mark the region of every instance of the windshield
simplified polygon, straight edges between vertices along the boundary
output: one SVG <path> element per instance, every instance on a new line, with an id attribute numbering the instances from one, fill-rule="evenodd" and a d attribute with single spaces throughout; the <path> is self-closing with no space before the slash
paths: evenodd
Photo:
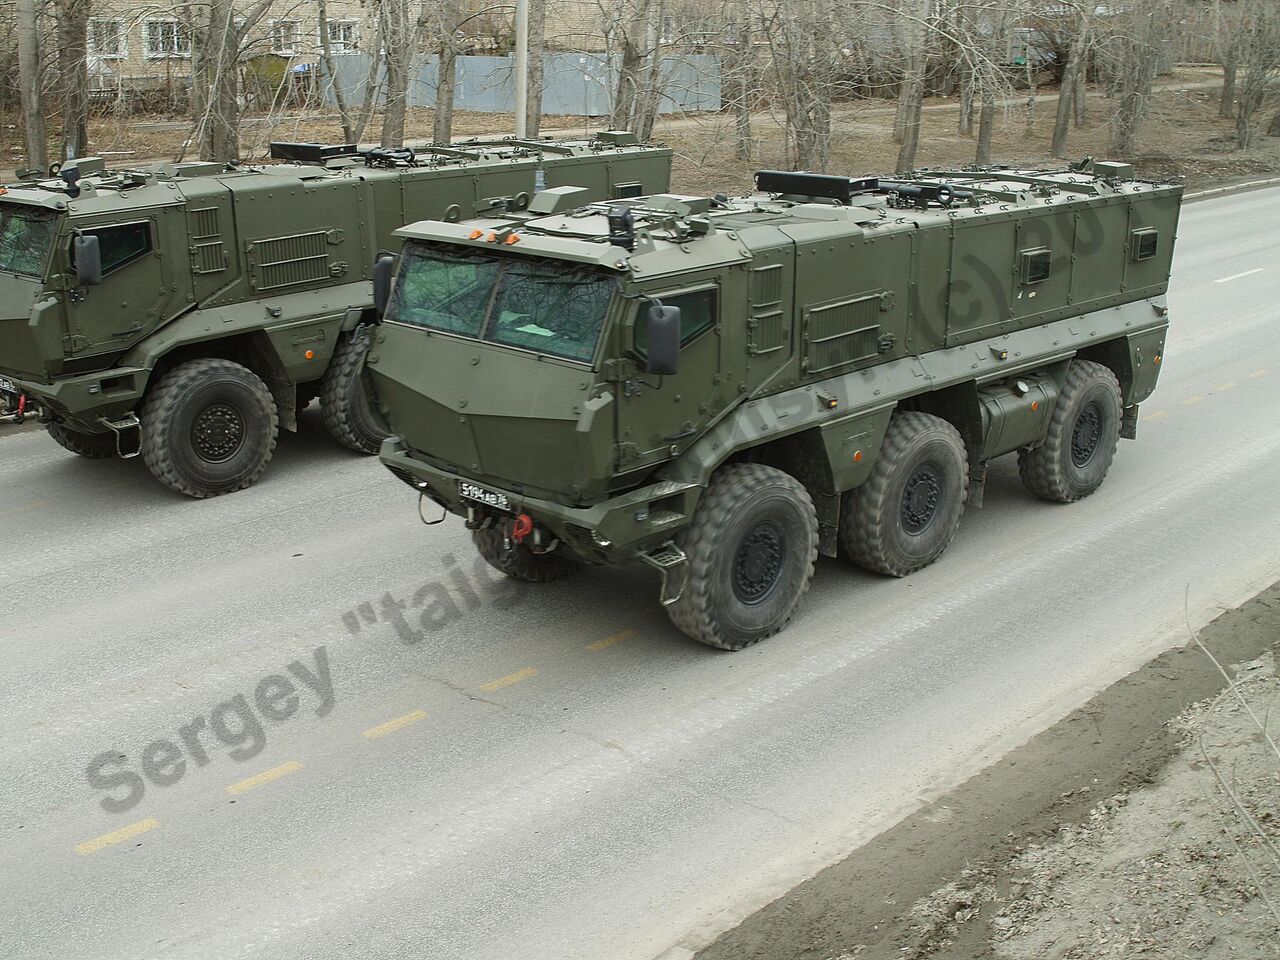
<path id="1" fill-rule="evenodd" d="M 0 205 L 0 271 L 7 271 L 34 277 L 43 277 L 46 263 L 55 230 L 56 213 L 44 209 L 20 206 L 11 203 Z"/>
<path id="2" fill-rule="evenodd" d="M 385 316 L 389 320 L 526 349 L 576 361 L 591 362 L 611 297 L 618 286 L 617 279 L 599 270 L 478 251 L 410 245 L 403 255 L 397 286 Z"/>

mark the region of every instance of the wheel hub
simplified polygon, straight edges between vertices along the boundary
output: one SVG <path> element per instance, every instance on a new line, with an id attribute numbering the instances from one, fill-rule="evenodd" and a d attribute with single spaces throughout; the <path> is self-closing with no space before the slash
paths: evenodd
<path id="1" fill-rule="evenodd" d="M 245 433 L 245 422 L 239 410 L 230 404 L 220 402 L 209 406 L 196 417 L 191 430 L 192 446 L 201 459 L 211 463 L 222 463 L 232 458 L 243 444 Z"/>
<path id="2" fill-rule="evenodd" d="M 1071 455 L 1074 466 L 1086 467 L 1094 457 L 1099 447 L 1103 431 L 1103 415 L 1098 403 L 1092 402 L 1081 411 L 1074 425 L 1071 441 Z"/>
<path id="3" fill-rule="evenodd" d="M 930 526 L 936 514 L 942 488 L 941 472 L 937 464 L 930 461 L 917 468 L 908 479 L 904 489 L 901 511 L 902 524 L 907 533 L 917 535 Z"/>
<path id="4" fill-rule="evenodd" d="M 764 521 L 752 528 L 738 545 L 733 564 L 733 587 L 735 595 L 743 604 L 753 605 L 763 602 L 772 592 L 780 578 L 785 558 L 785 541 L 781 528 L 772 521 Z"/>

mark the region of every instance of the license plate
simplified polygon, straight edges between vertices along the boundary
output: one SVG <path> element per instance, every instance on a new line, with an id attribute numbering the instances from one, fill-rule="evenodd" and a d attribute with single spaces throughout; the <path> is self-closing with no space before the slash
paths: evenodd
<path id="1" fill-rule="evenodd" d="M 18 393 L 16 386 L 12 381 L 6 378 L 0 377 L 0 391 L 16 394 Z"/>
<path id="2" fill-rule="evenodd" d="M 465 481 L 459 481 L 458 490 L 461 497 L 481 503 L 494 508 L 509 512 L 512 508 L 506 495 L 486 489 Z"/>

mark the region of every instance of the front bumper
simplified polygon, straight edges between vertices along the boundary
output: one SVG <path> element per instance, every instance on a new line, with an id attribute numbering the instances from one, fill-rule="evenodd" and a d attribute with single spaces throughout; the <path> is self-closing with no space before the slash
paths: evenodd
<path id="1" fill-rule="evenodd" d="M 410 451 L 399 437 L 390 437 L 383 445 L 379 458 L 393 474 L 452 513 L 468 518 L 469 524 L 478 525 L 491 518 L 501 521 L 517 514 L 528 514 L 538 525 L 551 533 L 579 559 L 594 563 L 620 563 L 637 558 L 661 547 L 688 523 L 702 490 L 698 484 L 662 480 L 581 508 L 530 496 L 434 466 Z M 509 513 L 463 498 L 459 493 L 459 482 L 473 483 L 506 496 L 512 508 Z"/>
<path id="2" fill-rule="evenodd" d="M 87 432 L 101 432 L 106 429 L 103 421 L 118 421 L 135 409 L 142 397 L 151 371 L 144 368 L 112 368 L 103 371 L 58 379 L 48 383 L 24 379 L 6 374 L 0 375 L 12 383 L 15 392 L 26 396 L 29 404 L 39 406 L 46 414 L 68 422 Z"/>

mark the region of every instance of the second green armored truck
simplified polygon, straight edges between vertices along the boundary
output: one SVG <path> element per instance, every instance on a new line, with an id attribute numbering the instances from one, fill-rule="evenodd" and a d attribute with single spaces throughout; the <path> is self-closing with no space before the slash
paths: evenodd
<path id="1" fill-rule="evenodd" d="M 809 586 L 817 555 L 845 554 L 869 570 L 901 577 L 937 560 L 954 536 L 966 504 L 980 504 L 989 461 L 1016 452 L 1024 486 L 1046 500 L 1069 503 L 1101 485 L 1121 437 L 1135 437 L 1138 406 L 1156 386 L 1167 326 L 1166 293 L 1182 188 L 1134 180 L 1127 165 L 1098 163 L 1087 169 L 1045 173 L 996 170 L 923 175 L 896 181 L 782 173 L 758 174 L 759 194 L 741 199 L 657 196 L 584 206 L 571 189 L 543 192 L 524 215 L 501 215 L 471 223 L 419 222 L 400 232 L 406 243 L 368 367 L 394 436 L 382 446 L 384 464 L 426 498 L 465 519 L 481 555 L 514 578 L 549 581 L 588 563 L 642 561 L 663 572 L 663 602 L 678 627 L 703 643 L 734 650 L 781 630 Z"/>
<path id="2" fill-rule="evenodd" d="M 60 444 L 88 458 L 140 454 L 156 477 L 176 491 L 199 498 L 241 489 L 262 474 L 275 448 L 278 428 L 295 429 L 297 411 L 320 396 L 326 425 L 339 442 L 373 454 L 386 432 L 366 393 L 361 366 L 373 299 L 372 265 L 379 250 L 398 245 L 393 229 L 424 216 L 460 221 L 494 209 L 522 210 L 542 188 L 574 183 L 599 201 L 668 189 L 671 151 L 638 144 L 632 134 L 608 132 L 580 141 L 478 141 L 408 150 L 359 151 L 353 146 L 274 144 L 274 158 L 291 162 L 255 167 L 192 162 L 137 171 L 112 171 L 90 159 L 0 189 L 0 405 L 37 413 Z"/>

